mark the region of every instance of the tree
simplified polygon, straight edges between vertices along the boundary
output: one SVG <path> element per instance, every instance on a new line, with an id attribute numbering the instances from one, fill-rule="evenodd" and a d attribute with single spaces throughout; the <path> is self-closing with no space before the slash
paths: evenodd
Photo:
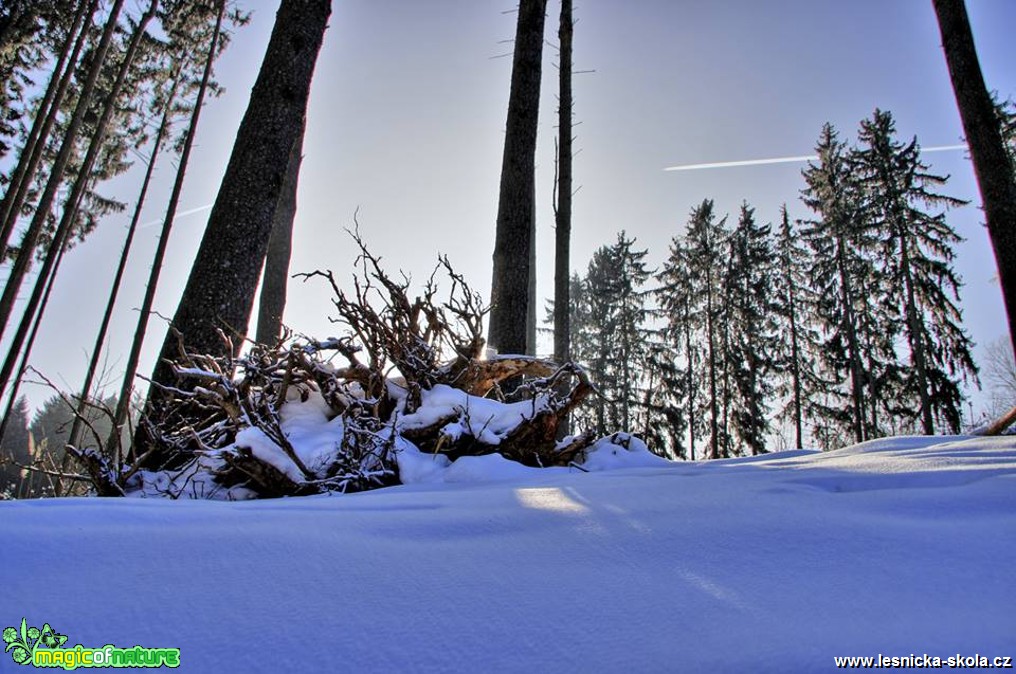
<path id="1" fill-rule="evenodd" d="M 302 161 L 303 133 L 302 129 L 292 149 L 281 195 L 274 215 L 271 236 L 266 256 L 259 302 L 258 322 L 256 330 L 256 341 L 263 344 L 271 344 L 280 338 L 282 331 L 282 319 L 286 302 L 293 229 L 297 206 L 297 197 L 300 166 Z"/>
<path id="2" fill-rule="evenodd" d="M 726 363 L 733 380 L 731 425 L 742 444 L 748 447 L 753 455 L 765 453 L 769 426 L 768 422 L 769 404 L 773 391 L 771 380 L 775 368 L 776 335 L 773 309 L 773 255 L 770 226 L 755 222 L 754 209 L 743 203 L 738 222 L 730 238 L 730 263 L 725 284 L 727 289 L 729 346 Z"/>
<path id="3" fill-rule="evenodd" d="M 932 0 L 938 21 L 946 60 L 981 194 L 988 231 L 996 259 L 1009 326 L 1010 337 L 1016 350 L 1016 170 L 1007 156 L 998 118 L 981 71 L 965 5 L 963 0 Z"/>
<path id="4" fill-rule="evenodd" d="M 867 419 L 868 403 L 867 391 L 871 378 L 866 359 L 867 349 L 862 332 L 873 309 L 864 290 L 873 291 L 874 272 L 871 254 L 876 242 L 876 236 L 865 227 L 859 214 L 860 206 L 858 188 L 849 167 L 847 148 L 829 123 L 823 127 L 817 147 L 818 164 L 810 164 L 802 173 L 808 186 L 802 192 L 802 201 L 819 217 L 805 221 L 801 234 L 813 252 L 808 272 L 809 284 L 816 296 L 815 314 L 823 334 L 820 352 L 824 374 L 835 385 L 847 379 L 847 394 L 831 390 L 834 399 L 846 398 L 846 406 L 825 404 L 819 400 L 811 401 L 816 412 L 847 428 L 856 442 L 861 442 L 869 436 L 871 430 Z"/>
<path id="5" fill-rule="evenodd" d="M 527 325 L 529 320 L 530 272 L 531 249 L 533 245 L 535 181 L 535 158 L 542 65 L 542 53 L 546 0 L 520 0 L 508 108 L 493 259 L 492 292 L 488 342 L 491 347 L 504 354 L 521 354 L 527 351 Z"/>
<path id="6" fill-rule="evenodd" d="M 695 327 L 692 319 L 693 289 L 689 275 L 690 255 L 687 241 L 684 237 L 676 236 L 671 240 L 670 254 L 657 276 L 658 288 L 656 292 L 658 309 L 665 322 L 661 335 L 675 356 L 684 356 L 684 367 L 676 369 L 683 374 L 684 379 L 680 387 L 686 410 L 683 416 L 687 427 L 689 458 L 695 460 L 697 420 L 696 407 L 699 390 L 697 373 L 702 361 L 701 348 L 694 335 Z M 671 390 L 671 395 L 676 405 L 676 391 Z M 675 382 L 668 388 L 677 389 L 679 385 Z"/>
<path id="7" fill-rule="evenodd" d="M 270 41 L 200 246 L 169 333 L 164 342 L 152 378 L 156 385 L 150 390 L 146 413 L 158 419 L 161 386 L 176 384 L 176 376 L 170 363 L 179 353 L 179 339 L 197 353 L 236 355 L 245 337 L 280 195 L 288 168 L 290 155 L 304 122 L 311 80 L 331 9 L 329 0 L 282 0 Z M 150 441 L 139 432 L 134 443 L 147 450 Z M 219 330 L 229 333 L 232 346 L 224 345 Z"/>
<path id="8" fill-rule="evenodd" d="M 576 321 L 583 333 L 576 340 L 576 356 L 581 356 L 601 394 L 594 403 L 594 417 L 591 424 L 600 435 L 619 430 L 631 431 L 640 426 L 637 422 L 643 404 L 648 353 L 648 310 L 646 303 L 648 294 L 644 287 L 652 272 L 646 269 L 644 258 L 648 252 L 635 250 L 635 240 L 621 232 L 613 245 L 600 247 L 594 254 L 580 288 L 573 287 L 576 297 L 582 299 L 583 316 Z"/>
<path id="9" fill-rule="evenodd" d="M 572 205 L 572 117 L 573 113 L 572 86 L 572 44 L 574 23 L 572 17 L 572 0 L 562 0 L 559 30 L 560 51 L 558 131 L 559 140 L 558 148 L 555 214 L 555 274 L 554 295 L 555 299 L 554 332 L 554 360 L 562 363 L 570 360 L 569 326 L 570 252 Z"/>
<path id="10" fill-rule="evenodd" d="M 79 3 L 72 23 L 56 47 L 57 56 L 45 93 L 36 107 L 31 129 L 20 149 L 18 160 L 8 176 L 3 177 L 8 186 L 0 203 L 0 262 L 6 257 L 9 241 L 38 169 L 65 96 L 72 80 L 76 64 L 87 39 L 92 18 L 98 7 L 98 0 L 92 0 L 86 5 Z M 15 63 L 11 65 L 11 78 L 20 64 L 15 58 Z"/>
<path id="11" fill-rule="evenodd" d="M 711 459 L 721 457 L 721 446 L 726 447 L 726 428 L 720 425 L 722 375 L 725 369 L 723 346 L 724 310 L 722 295 L 723 272 L 727 251 L 726 217 L 716 222 L 713 200 L 704 200 L 691 214 L 686 233 L 686 244 L 691 301 L 690 318 L 700 336 L 703 352 L 704 377 L 707 387 L 704 392 L 709 445 L 704 458 Z"/>
<path id="12" fill-rule="evenodd" d="M 52 164 L 44 192 L 40 198 L 29 226 L 21 240 L 17 257 L 6 282 L 0 302 L 0 335 L 6 327 L 21 283 L 28 271 L 41 233 L 48 220 L 69 163 L 75 150 L 78 135 L 92 102 L 91 98 L 103 66 L 104 59 L 116 31 L 117 23 L 124 0 L 115 0 L 103 30 L 99 43 L 91 56 L 91 60 L 67 129 L 61 141 L 60 148 Z M 76 209 L 76 203 L 81 194 L 68 195 L 65 205 L 65 212 Z"/>
<path id="13" fill-rule="evenodd" d="M 990 400 L 991 408 L 987 411 L 990 418 L 996 418 L 1007 412 L 1016 405 L 1016 360 L 1013 355 L 1013 351 L 1006 335 L 987 344 L 984 348 L 983 371 L 991 396 Z"/>
<path id="14" fill-rule="evenodd" d="M 864 193 L 864 213 L 870 225 L 884 236 L 878 273 L 885 278 L 886 299 L 899 319 L 910 354 L 910 365 L 899 370 L 902 398 L 917 405 L 923 434 L 935 434 L 937 418 L 954 433 L 958 432 L 962 415 L 960 378 L 977 377 L 971 352 L 972 342 L 963 330 L 961 313 L 958 307 L 960 282 L 953 269 L 954 247 L 961 239 L 945 220 L 945 208 L 962 206 L 965 202 L 932 191 L 946 183 L 947 178 L 929 173 L 928 166 L 922 163 L 916 138 L 905 144 L 895 138 L 895 123 L 890 113 L 876 109 L 872 118 L 861 123 L 859 135 L 861 147 L 853 153 L 854 170 Z M 896 408 L 905 417 L 913 405 Z M 927 208 L 934 208 L 939 212 L 929 213 Z"/>
<path id="15" fill-rule="evenodd" d="M 775 304 L 774 311 L 780 333 L 785 337 L 776 343 L 779 350 L 777 366 L 783 377 L 784 383 L 779 391 L 788 399 L 781 413 L 783 417 L 789 416 L 793 424 L 795 433 L 795 447 L 801 449 L 804 445 L 804 428 L 805 412 L 804 397 L 806 385 L 814 381 L 814 363 L 813 356 L 818 339 L 812 325 L 809 308 L 813 301 L 809 294 L 805 271 L 810 264 L 808 249 L 801 244 L 799 236 L 792 227 L 785 203 L 781 210 L 780 228 L 776 236 L 774 255 L 777 268 L 775 278 Z"/>
<path id="16" fill-rule="evenodd" d="M 20 397 L 16 402 L 4 422 L 4 428 L 0 445 L 0 498 L 5 494 L 15 494 L 22 481 L 22 469 L 14 464 L 28 465 L 31 461 L 31 441 L 28 428 L 29 418 L 27 399 Z"/>

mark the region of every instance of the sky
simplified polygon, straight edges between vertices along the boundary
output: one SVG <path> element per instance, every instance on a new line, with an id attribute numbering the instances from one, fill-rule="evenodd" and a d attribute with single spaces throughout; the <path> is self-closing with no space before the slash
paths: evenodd
<path id="1" fill-rule="evenodd" d="M 803 163 L 789 163 L 665 172 L 671 166 L 810 155 L 823 123 L 831 121 L 845 139 L 854 139 L 859 122 L 878 108 L 892 111 L 901 137 L 928 147 L 960 144 L 962 133 L 930 0 L 790 0 L 634 1 L 587 0 L 576 3 L 575 56 L 575 75 L 575 143 L 572 269 L 582 272 L 596 247 L 612 243 L 621 229 L 637 239 L 653 268 L 663 263 L 671 238 L 682 233 L 690 211 L 706 197 L 734 219 L 743 199 L 756 208 L 759 220 L 774 221 L 784 201 L 795 218 L 809 215 L 798 200 Z M 484 298 L 489 293 L 499 177 L 511 64 L 510 53 L 516 18 L 511 0 L 342 0 L 335 3 L 313 82 L 298 201 L 292 272 L 332 269 L 338 279 L 349 279 L 356 252 L 346 232 L 357 213 L 363 239 L 393 271 L 403 270 L 422 284 L 442 252 Z M 214 200 L 279 4 L 269 0 L 240 0 L 252 16 L 215 69 L 226 93 L 206 105 L 181 200 L 181 211 L 196 210 L 177 221 L 154 309 L 172 317 L 200 239 L 209 206 Z M 112 217 L 66 258 L 32 363 L 68 391 L 79 388 L 130 213 Z M 965 321 L 979 348 L 1005 334 L 1005 319 L 971 165 L 961 150 L 927 155 L 934 171 L 952 176 L 945 192 L 974 202 L 952 213 L 949 221 L 968 240 L 957 249 Z M 538 291 L 541 303 L 552 294 L 553 268 L 552 184 L 556 109 L 557 0 L 549 0 L 537 163 Z M 1011 38 L 1016 6 L 1011 0 L 967 0 L 985 80 L 1003 98 L 1016 96 L 1016 45 Z M 118 387 L 159 228 L 151 225 L 140 232 L 110 339 L 103 379 Z M 284 321 L 299 333 L 321 338 L 335 333 L 328 290 L 323 283 L 292 283 Z M 142 222 L 162 219 L 176 165 L 162 164 Z M 165 325 L 154 318 L 139 372 L 150 373 Z M 132 203 L 143 169 L 110 184 L 109 191 Z M 50 395 L 43 387 L 25 388 L 33 407 Z"/>

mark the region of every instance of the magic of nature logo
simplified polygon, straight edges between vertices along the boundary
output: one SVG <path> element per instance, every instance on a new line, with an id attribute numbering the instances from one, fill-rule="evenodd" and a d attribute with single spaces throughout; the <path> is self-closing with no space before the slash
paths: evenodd
<path id="1" fill-rule="evenodd" d="M 4 627 L 2 634 L 6 653 L 10 653 L 15 663 L 40 667 L 56 667 L 71 670 L 81 667 L 89 668 L 102 667 L 122 668 L 126 667 L 141 668 L 165 667 L 176 668 L 180 663 L 180 650 L 176 648 L 148 648 L 137 646 L 129 648 L 119 648 L 110 644 L 95 648 L 78 645 L 65 648 L 68 637 L 57 632 L 46 622 L 42 628 L 28 626 L 27 619 L 23 618 L 19 627 Z"/>

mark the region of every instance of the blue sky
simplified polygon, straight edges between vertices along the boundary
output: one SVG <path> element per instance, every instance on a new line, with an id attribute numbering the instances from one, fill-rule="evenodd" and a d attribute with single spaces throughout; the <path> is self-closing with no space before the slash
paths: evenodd
<path id="1" fill-rule="evenodd" d="M 682 232 L 690 210 L 704 198 L 713 198 L 720 213 L 735 213 L 743 199 L 756 207 L 757 217 L 773 221 L 785 200 L 793 218 L 808 215 L 797 199 L 802 183 L 799 163 L 665 173 L 673 165 L 810 154 L 823 122 L 832 122 L 847 139 L 876 107 L 893 111 L 902 138 L 916 134 L 924 147 L 956 144 L 962 135 L 930 0 L 631 1 L 586 0 L 576 3 L 575 68 L 596 71 L 575 76 L 576 137 L 573 269 L 583 270 L 593 251 L 624 229 L 648 249 L 651 266 L 663 262 L 670 238 Z M 514 27 L 513 3 L 470 0 L 336 0 L 314 79 L 294 245 L 293 272 L 331 268 L 339 279 L 348 277 L 355 254 L 345 233 L 358 207 L 363 238 L 389 265 L 424 281 L 439 253 L 445 253 L 479 292 L 488 296 L 502 142 L 511 59 L 494 57 L 510 51 Z M 114 217 L 66 259 L 32 363 L 69 389 L 78 388 L 129 215 Z M 248 0 L 238 3 L 253 13 L 252 24 L 238 32 L 216 71 L 227 92 L 206 106 L 180 209 L 184 211 L 212 203 L 272 25 L 277 1 Z M 1005 321 L 971 167 L 961 151 L 927 155 L 935 171 L 952 175 L 947 192 L 975 203 L 953 213 L 950 220 L 967 241 L 958 250 L 966 322 L 981 345 L 1005 333 Z M 1016 4 L 1010 0 L 967 0 L 986 81 L 1004 97 L 1016 96 L 1016 43 L 1012 39 Z M 556 113 L 556 51 L 547 46 L 537 162 L 539 295 L 550 296 L 553 271 L 551 194 Z M 143 230 L 114 325 L 106 371 L 114 382 L 122 370 L 158 227 Z M 155 309 L 172 316 L 208 212 L 199 212 L 179 219 Z M 285 321 L 298 331 L 320 337 L 331 334 L 329 294 L 322 284 L 293 285 Z M 160 219 L 175 167 L 164 163 L 144 221 Z M 140 372 L 149 373 L 164 327 L 155 320 Z M 132 200 L 139 177 L 130 174 L 112 186 L 120 198 Z M 549 0 L 546 37 L 556 45 L 558 2 Z M 25 391 L 35 405 L 49 394 L 31 386 Z"/>

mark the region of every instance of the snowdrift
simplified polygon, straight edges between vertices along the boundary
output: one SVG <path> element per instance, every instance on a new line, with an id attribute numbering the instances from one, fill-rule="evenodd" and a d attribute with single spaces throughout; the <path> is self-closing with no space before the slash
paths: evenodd
<path id="1" fill-rule="evenodd" d="M 0 503 L 0 566 L 6 570 L 1 626 L 49 624 L 72 645 L 179 648 L 181 672 L 456 671 L 522 672 L 831 671 L 836 656 L 1016 656 L 1016 575 L 1016 440 L 959 438 L 893 438 L 826 453 L 799 452 L 708 463 L 670 463 L 584 473 L 573 469 L 524 470 L 492 455 L 450 465 L 417 455 L 417 483 L 356 494 L 238 502 L 149 499 L 67 499 Z M 645 458 L 602 445 L 594 454 L 606 465 Z"/>

